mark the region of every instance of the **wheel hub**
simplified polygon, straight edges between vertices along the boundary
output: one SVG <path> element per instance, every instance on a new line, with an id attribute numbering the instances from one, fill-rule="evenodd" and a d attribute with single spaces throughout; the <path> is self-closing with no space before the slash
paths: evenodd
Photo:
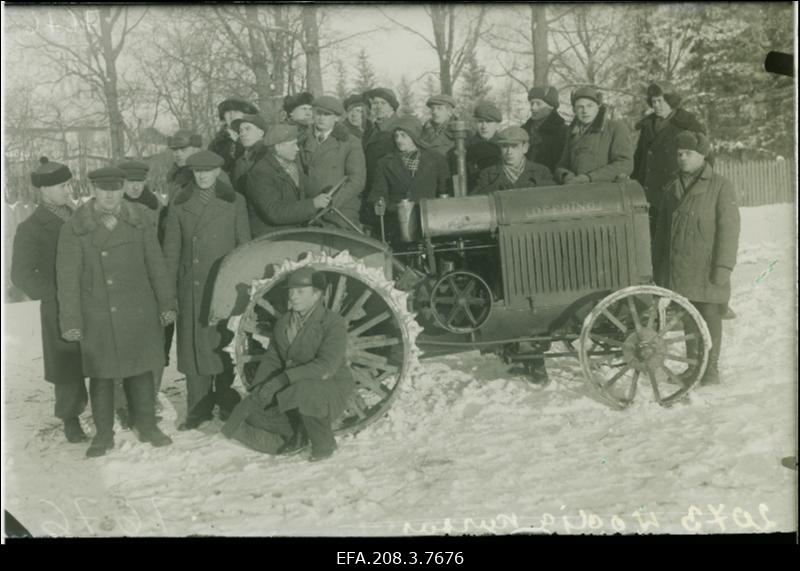
<path id="1" fill-rule="evenodd" d="M 666 345 L 655 330 L 647 327 L 642 327 L 641 331 L 635 332 L 628 336 L 624 343 L 622 348 L 624 357 L 627 363 L 631 365 L 634 369 L 641 371 L 645 371 L 658 368 L 664 363 L 666 351 Z"/>

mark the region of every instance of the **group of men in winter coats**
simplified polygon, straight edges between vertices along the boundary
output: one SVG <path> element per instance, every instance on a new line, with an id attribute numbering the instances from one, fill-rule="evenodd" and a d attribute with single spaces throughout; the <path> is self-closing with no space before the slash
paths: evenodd
<path id="1" fill-rule="evenodd" d="M 11 280 L 41 305 L 45 378 L 56 386 L 56 411 L 70 443 L 87 439 L 78 419 L 88 400 L 83 377 L 90 377 L 89 393 L 97 432 L 87 454 L 98 457 L 114 447 L 113 381 L 121 379 L 139 438 L 158 447 L 172 442 L 157 426 L 155 405 L 175 322 L 179 371 L 187 376 L 187 416 L 178 429 L 194 429 L 211 418 L 216 405 L 228 435 L 264 452 L 296 451 L 310 440 L 313 460 L 328 457 L 335 448 L 331 425 L 351 392 L 352 382 L 339 382 L 334 391 L 319 379 L 295 377 L 284 356 L 291 342 L 269 347 L 274 368 L 264 373 L 261 387 L 243 402 L 233 387 L 233 365 L 221 348 L 230 341 L 224 325 L 210 326 L 205 319 L 207 297 L 222 258 L 239 245 L 273 230 L 318 219 L 322 224 L 356 231 L 375 232 L 376 212 L 396 210 L 403 199 L 414 201 L 450 194 L 456 161 L 453 129 L 457 103 L 447 94 L 429 98 L 430 119 L 424 125 L 411 116 L 397 114 L 399 103 L 391 89 L 379 88 L 343 100 L 304 93 L 284 98 L 285 120 L 270 124 L 250 102 L 234 97 L 217 106 L 222 127 L 204 152 L 199 134 L 181 130 L 168 140 L 175 161 L 166 178 L 167 207 L 146 187 L 147 164 L 131 161 L 89 173 L 96 197 L 72 213 L 67 185 L 71 175 L 67 166 L 45 160 L 30 178 L 41 193 L 40 207 L 16 232 Z M 613 118 L 598 89 L 582 86 L 569 95 L 575 119 L 568 125 L 559 113 L 560 97 L 555 87 L 535 87 L 529 91 L 530 119 L 522 126 L 501 128 L 502 112 L 489 101 L 474 106 L 475 131 L 466 140 L 467 189 L 471 194 L 530 187 L 617 181 L 632 176 L 644 186 L 650 208 L 655 280 L 692 300 L 707 321 L 714 345 L 703 383 L 717 383 L 721 325 L 730 295 L 730 275 L 736 260 L 740 224 L 732 184 L 714 172 L 708 161 L 710 146 L 703 127 L 692 114 L 681 108 L 678 93 L 667 83 L 653 83 L 645 92 L 652 111 L 636 125 L 640 133 L 635 151 L 625 124 Z M 331 358 L 331 344 L 345 339 L 338 317 L 319 306 L 324 276 L 305 270 L 289 280 L 295 309 L 286 316 L 287 336 L 314 340 L 300 350 L 299 367 Z M 533 363 L 534 378 L 547 379 L 543 361 Z M 387 216 L 386 237 L 391 241 L 398 230 Z M 346 377 L 344 363 L 335 360 L 334 377 Z M 330 406 L 310 407 L 324 393 Z M 320 328 L 320 334 L 302 337 L 306 327 Z"/>

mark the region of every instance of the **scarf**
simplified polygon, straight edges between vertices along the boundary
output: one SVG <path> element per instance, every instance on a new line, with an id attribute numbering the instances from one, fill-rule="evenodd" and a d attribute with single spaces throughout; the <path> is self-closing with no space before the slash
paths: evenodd
<path id="1" fill-rule="evenodd" d="M 40 205 L 54 214 L 63 221 L 67 221 L 72 215 L 72 210 L 69 206 L 65 205 L 56 205 L 52 204 L 42 201 Z"/>
<path id="2" fill-rule="evenodd" d="M 315 304 L 305 315 L 301 315 L 298 311 L 292 311 L 290 317 L 286 333 L 288 342 L 291 344 L 302 329 L 310 316 L 317 309 Z"/>
<path id="3" fill-rule="evenodd" d="M 112 212 L 101 209 L 97 203 L 95 203 L 95 211 L 98 219 L 109 231 L 113 231 L 118 222 L 118 216 L 121 209 L 121 204 Z"/>
<path id="4" fill-rule="evenodd" d="M 299 170 L 297 165 L 295 161 L 287 161 L 283 159 L 276 154 L 275 157 L 278 162 L 289 175 L 293 182 L 294 182 L 295 186 L 299 188 Z"/>
<path id="5" fill-rule="evenodd" d="M 681 172 L 679 176 L 679 180 L 680 184 L 679 186 L 681 193 L 681 199 L 687 194 L 698 180 L 703 173 L 705 168 L 705 164 L 695 172 L 691 173 L 685 173 Z"/>
<path id="6" fill-rule="evenodd" d="M 197 186 L 197 195 L 203 204 L 207 204 L 215 192 L 215 186 L 213 185 L 206 189 L 201 189 Z"/>
<path id="7" fill-rule="evenodd" d="M 414 177 L 419 167 L 419 152 L 420 151 L 416 150 L 411 152 L 401 152 L 400 157 L 403 164 L 410 172 L 413 178 Z"/>
<path id="8" fill-rule="evenodd" d="M 526 160 L 523 158 L 519 165 L 512 166 L 505 164 L 503 166 L 504 174 L 512 184 L 516 182 L 520 177 L 524 171 L 526 166 Z"/>

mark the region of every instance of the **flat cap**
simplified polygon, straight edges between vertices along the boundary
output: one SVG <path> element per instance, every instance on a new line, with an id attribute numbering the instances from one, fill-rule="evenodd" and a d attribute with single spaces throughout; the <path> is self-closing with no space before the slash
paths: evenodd
<path id="1" fill-rule="evenodd" d="M 343 105 L 345 109 L 345 111 L 349 111 L 352 107 L 357 106 L 362 106 L 367 105 L 362 95 L 354 94 L 344 99 Z"/>
<path id="2" fill-rule="evenodd" d="M 193 170 L 210 170 L 224 166 L 224 159 L 214 152 L 207 150 L 203 150 L 189 156 L 186 160 L 186 166 Z"/>
<path id="3" fill-rule="evenodd" d="M 708 138 L 703 134 L 699 132 L 685 131 L 681 131 L 676 137 L 675 143 L 677 149 L 691 150 L 695 151 L 704 156 L 708 155 L 710 150 L 710 144 Z"/>
<path id="4" fill-rule="evenodd" d="M 267 132 L 264 138 L 264 145 L 268 147 L 293 140 L 297 139 L 299 133 L 296 125 L 280 124 L 272 125 Z"/>
<path id="5" fill-rule="evenodd" d="M 178 149 L 188 147 L 195 147 L 199 148 L 202 147 L 202 137 L 198 134 L 191 131 L 182 129 L 178 131 L 172 136 L 168 138 L 168 147 L 172 149 Z"/>
<path id="6" fill-rule="evenodd" d="M 96 187 L 103 190 L 110 191 L 122 190 L 126 175 L 125 171 L 116 167 L 104 167 L 89 172 L 88 177 L 92 184 Z"/>
<path id="7" fill-rule="evenodd" d="M 529 90 L 528 95 L 528 100 L 538 99 L 543 101 L 548 105 L 556 109 L 559 107 L 559 95 L 558 91 L 555 87 L 549 86 L 547 87 L 534 87 Z"/>
<path id="8" fill-rule="evenodd" d="M 324 290 L 327 284 L 327 281 L 323 273 L 315 270 L 309 266 L 304 267 L 294 271 L 289 277 L 286 286 L 288 288 L 306 287 L 311 286 L 320 290 Z"/>
<path id="9" fill-rule="evenodd" d="M 344 115 L 345 110 L 342 104 L 338 98 L 331 96 L 321 96 L 314 99 L 312 104 L 314 108 L 319 109 L 338 116 Z"/>
<path id="10" fill-rule="evenodd" d="M 502 113 L 497 106 L 489 102 L 481 102 L 476 105 L 473 113 L 474 119 L 500 123 L 502 121 Z"/>
<path id="11" fill-rule="evenodd" d="M 266 133 L 269 129 L 269 125 L 265 118 L 258 114 L 246 114 L 241 118 L 232 121 L 231 126 L 234 130 L 238 131 L 241 124 L 246 122 L 255 126 Z"/>
<path id="12" fill-rule="evenodd" d="M 293 110 L 302 105 L 311 105 L 315 97 L 309 92 L 302 92 L 295 95 L 288 95 L 284 97 L 283 104 L 283 108 L 289 115 Z"/>
<path id="13" fill-rule="evenodd" d="M 391 89 L 379 87 L 366 91 L 364 95 L 367 99 L 379 98 L 384 100 L 396 111 L 399 106 L 399 102 L 395 94 Z"/>
<path id="14" fill-rule="evenodd" d="M 38 168 L 31 173 L 31 182 L 34 187 L 41 187 L 54 186 L 66 182 L 72 178 L 72 174 L 70 170 L 66 165 L 56 162 L 50 161 L 46 156 L 39 159 L 40 164 Z"/>
<path id="15" fill-rule="evenodd" d="M 444 105 L 448 105 L 455 109 L 456 105 L 456 101 L 452 96 L 444 94 L 438 94 L 440 95 L 435 95 L 429 98 L 426 103 L 426 106 L 429 107 L 436 104 Z"/>
<path id="16" fill-rule="evenodd" d="M 521 143 L 525 143 L 529 141 L 529 136 L 526 130 L 520 127 L 508 127 L 497 132 L 497 145 L 513 145 Z"/>
<path id="17" fill-rule="evenodd" d="M 143 162 L 130 160 L 132 161 L 125 161 L 118 164 L 117 167 L 125 173 L 125 178 L 129 181 L 144 181 L 150 166 Z"/>
<path id="18" fill-rule="evenodd" d="M 596 88 L 589 86 L 583 86 L 574 90 L 571 95 L 571 104 L 575 104 L 578 99 L 589 99 L 600 105 L 602 102 L 602 97 L 600 93 Z"/>
<path id="19" fill-rule="evenodd" d="M 228 111 L 240 111 L 246 114 L 258 114 L 259 112 L 257 107 L 244 99 L 236 97 L 231 97 L 218 104 L 218 111 L 219 119 L 224 121 L 224 114 Z"/>

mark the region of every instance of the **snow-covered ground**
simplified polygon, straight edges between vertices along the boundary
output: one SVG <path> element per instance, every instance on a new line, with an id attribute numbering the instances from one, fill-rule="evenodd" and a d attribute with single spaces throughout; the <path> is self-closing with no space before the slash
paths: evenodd
<path id="1" fill-rule="evenodd" d="M 219 435 L 219 420 L 204 426 L 202 431 L 178 432 L 175 427 L 184 414 L 183 381 L 173 368 L 165 374 L 163 429 L 174 438 L 174 446 L 158 449 L 139 443 L 131 432 L 117 428 L 117 447 L 105 458 L 86 460 L 85 445 L 67 445 L 53 411 L 53 387 L 42 381 L 37 303 L 6 304 L 4 469 L 5 507 L 35 535 L 79 536 L 222 535 L 376 535 L 543 532 L 570 533 L 699 533 L 797 530 L 797 472 L 781 465 L 781 458 L 797 454 L 797 327 L 794 208 L 786 205 L 742 209 L 743 223 L 739 263 L 733 275 L 736 321 L 726 321 L 721 364 L 723 386 L 694 388 L 689 403 L 666 409 L 644 401 L 618 413 L 586 396 L 576 360 L 553 360 L 549 367 L 554 382 L 545 389 L 533 387 L 495 358 L 474 352 L 424 362 L 387 417 L 355 436 L 341 438 L 338 454 L 323 463 L 309 464 L 302 455 L 279 459 L 246 450 Z M 87 431 L 93 430 L 88 410 L 82 420 Z"/>

